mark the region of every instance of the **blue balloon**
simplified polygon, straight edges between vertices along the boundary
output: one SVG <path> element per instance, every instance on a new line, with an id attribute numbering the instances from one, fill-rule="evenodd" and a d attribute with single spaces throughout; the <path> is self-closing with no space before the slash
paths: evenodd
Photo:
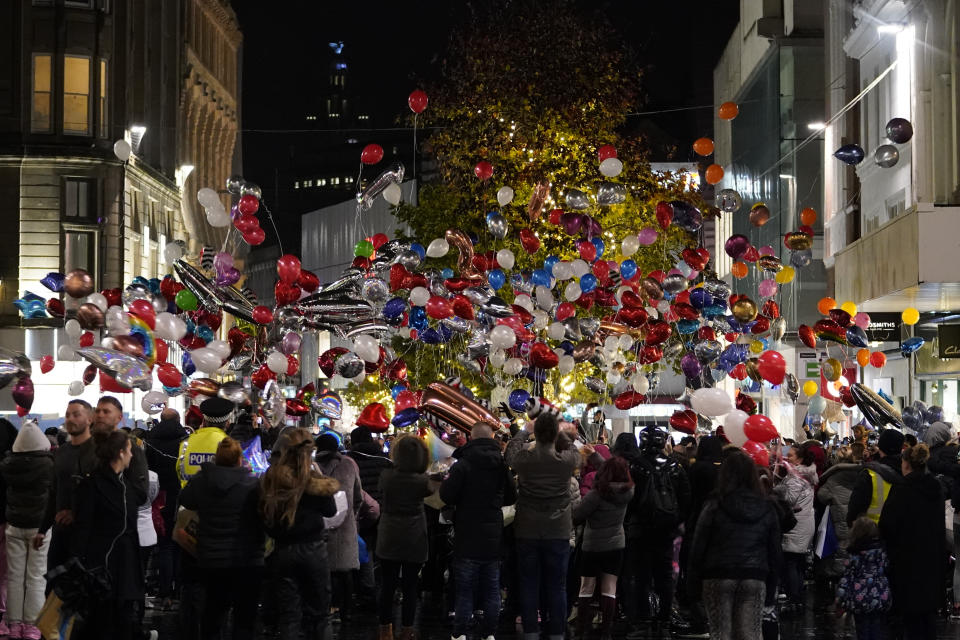
<path id="1" fill-rule="evenodd" d="M 595 237 L 590 240 L 594 246 L 596 250 L 596 256 L 598 260 L 601 257 L 605 250 L 605 243 L 599 237 Z"/>
<path id="2" fill-rule="evenodd" d="M 849 344 L 856 347 L 865 348 L 868 346 L 868 338 L 865 331 L 861 327 L 855 325 L 849 326 L 846 331 L 846 337 Z"/>
<path id="3" fill-rule="evenodd" d="M 494 216 L 500 215 L 499 212 L 493 211 L 486 213 L 486 221 L 489 223 Z"/>
<path id="4" fill-rule="evenodd" d="M 541 383 L 545 382 L 546 376 L 546 370 L 532 367 L 526 369 L 522 371 L 522 375 L 528 379 L 536 383 Z"/>
<path id="5" fill-rule="evenodd" d="M 388 318 L 393 318 L 400 317 L 407 307 L 407 302 L 401 298 L 395 297 L 388 301 L 384 306 L 383 311 L 383 315 Z"/>
<path id="6" fill-rule="evenodd" d="M 632 278 L 637 272 L 637 265 L 635 261 L 631 259 L 626 259 L 621 263 L 620 268 L 620 273 L 622 278 L 628 280 Z"/>
<path id="7" fill-rule="evenodd" d="M 191 319 L 187 318 L 185 321 L 186 328 L 186 332 L 189 334 L 195 333 L 197 324 Z"/>
<path id="8" fill-rule="evenodd" d="M 676 326 L 679 333 L 684 335 L 694 333 L 700 328 L 700 323 L 698 320 L 690 319 L 682 319 L 677 322 Z"/>
<path id="9" fill-rule="evenodd" d="M 408 321 L 409 327 L 421 331 L 428 327 L 428 319 L 426 313 L 425 308 L 421 307 L 412 307 L 409 314 Z"/>
<path id="10" fill-rule="evenodd" d="M 551 284 L 551 274 L 545 269 L 535 269 L 531 275 L 531 282 L 536 285 L 540 285 L 549 287 Z"/>
<path id="11" fill-rule="evenodd" d="M 392 399 L 396 400 L 397 396 L 402 392 L 408 389 L 407 385 L 401 384 L 396 384 L 391 389 L 391 393 Z"/>
<path id="12" fill-rule="evenodd" d="M 132 280 L 132 284 L 145 286 L 145 287 L 149 288 L 149 283 L 148 279 L 142 276 L 135 276 Z"/>
<path id="13" fill-rule="evenodd" d="M 721 317 L 725 314 L 726 310 L 726 305 L 722 304 L 718 304 L 714 303 L 709 305 L 704 306 L 702 310 L 702 314 L 706 317 L 715 317 L 719 316 Z"/>
<path id="14" fill-rule="evenodd" d="M 493 269 L 488 274 L 488 283 L 494 290 L 498 290 L 504 286 L 506 279 L 504 272 L 500 269 Z"/>
<path id="15" fill-rule="evenodd" d="M 395 415 L 391 422 L 394 427 L 398 428 L 402 428 L 410 426 L 415 423 L 420 419 L 420 412 L 415 408 L 411 407 L 401 411 Z"/>
<path id="16" fill-rule="evenodd" d="M 205 325 L 199 325 L 196 330 L 195 335 L 207 343 L 213 340 L 215 337 L 213 330 L 209 327 Z"/>
<path id="17" fill-rule="evenodd" d="M 918 336 L 914 336 L 902 342 L 901 347 L 901 354 L 905 357 L 913 353 L 923 346 L 925 342 L 924 338 Z"/>
<path id="18" fill-rule="evenodd" d="M 522 412 L 527 410 L 527 402 L 531 395 L 525 390 L 521 389 L 517 389 L 512 391 L 509 395 L 508 404 L 511 410 L 517 412 Z"/>
<path id="19" fill-rule="evenodd" d="M 842 146 L 833 153 L 834 157 L 848 165 L 856 165 L 863 161 L 865 153 L 862 147 L 855 143 L 850 143 Z"/>
<path id="20" fill-rule="evenodd" d="M 441 277 L 445 279 L 450 279 L 454 277 L 455 273 L 451 268 L 448 267 L 441 270 Z"/>
<path id="21" fill-rule="evenodd" d="M 582 276 L 579 282 L 580 287 L 582 292 L 587 293 L 591 292 L 596 288 L 598 281 L 595 275 L 591 273 L 587 273 Z"/>
<path id="22" fill-rule="evenodd" d="M 65 275 L 57 272 L 50 272 L 43 278 L 40 281 L 44 286 L 53 292 L 58 293 L 63 291 Z"/>
<path id="23" fill-rule="evenodd" d="M 543 268 L 552 274 L 553 269 L 556 264 L 560 261 L 558 257 L 553 255 L 549 255 L 544 261 Z"/>
<path id="24" fill-rule="evenodd" d="M 196 372 L 196 368 L 190 357 L 190 352 L 184 351 L 182 355 L 181 366 L 181 370 L 185 376 L 189 376 Z"/>
<path id="25" fill-rule="evenodd" d="M 150 278 L 148 285 L 150 290 L 152 294 L 156 295 L 160 293 L 160 282 L 161 282 L 159 278 Z"/>
<path id="26" fill-rule="evenodd" d="M 468 236 L 472 244 L 475 245 L 477 244 L 479 240 L 479 236 L 474 232 L 470 232 L 469 231 Z"/>
<path id="27" fill-rule="evenodd" d="M 572 355 L 574 350 L 574 345 L 569 341 L 565 340 L 559 344 L 559 348 L 563 350 L 565 355 Z"/>
<path id="28" fill-rule="evenodd" d="M 426 255 L 426 251 L 424 247 L 420 244 L 416 242 L 410 244 L 410 250 L 418 254 L 422 261 Z"/>
<path id="29" fill-rule="evenodd" d="M 453 333 L 451 329 L 445 324 L 440 324 L 438 330 L 440 337 L 442 342 L 447 343 L 452 337 Z"/>
<path id="30" fill-rule="evenodd" d="M 711 295 L 701 287 L 699 287 L 691 290 L 689 295 L 690 303 L 695 309 L 703 309 L 713 303 L 713 299 Z"/>
<path id="31" fill-rule="evenodd" d="M 420 341 L 426 344 L 438 344 L 442 342 L 442 338 L 440 334 L 436 329 L 430 328 L 426 328 L 420 332 L 419 337 Z"/>

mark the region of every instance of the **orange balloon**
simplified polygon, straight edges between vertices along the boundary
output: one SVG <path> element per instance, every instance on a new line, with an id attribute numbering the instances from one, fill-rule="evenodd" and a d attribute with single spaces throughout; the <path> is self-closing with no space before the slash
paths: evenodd
<path id="1" fill-rule="evenodd" d="M 887 358 L 883 352 L 873 352 L 870 357 L 870 364 L 877 368 L 882 368 L 886 363 Z"/>
<path id="2" fill-rule="evenodd" d="M 721 104 L 718 110 L 718 117 L 723 120 L 732 120 L 739 114 L 739 108 L 736 103 L 727 101 Z"/>
<path id="3" fill-rule="evenodd" d="M 693 144 L 693 149 L 698 155 L 707 156 L 713 153 L 714 149 L 714 142 L 709 138 L 703 137 L 696 140 Z"/>
<path id="4" fill-rule="evenodd" d="M 869 364 L 870 360 L 870 353 L 869 349 L 863 348 L 858 351 L 856 357 L 858 363 L 861 367 L 865 367 Z"/>
<path id="5" fill-rule="evenodd" d="M 807 207 L 803 209 L 800 214 L 800 218 L 801 224 L 808 226 L 812 226 L 817 220 L 817 215 L 816 211 L 812 208 Z"/>
<path id="6" fill-rule="evenodd" d="M 824 297 L 818 302 L 817 307 L 818 311 L 823 315 L 828 315 L 829 311 L 837 307 L 836 300 L 830 297 Z"/>
<path id="7" fill-rule="evenodd" d="M 712 164 L 705 170 L 705 176 L 707 183 L 714 185 L 720 182 L 724 176 L 724 170 L 720 165 Z"/>
<path id="8" fill-rule="evenodd" d="M 739 279 L 744 278 L 748 272 L 748 268 L 746 264 L 742 262 L 734 262 L 731 266 L 731 272 L 733 276 Z"/>

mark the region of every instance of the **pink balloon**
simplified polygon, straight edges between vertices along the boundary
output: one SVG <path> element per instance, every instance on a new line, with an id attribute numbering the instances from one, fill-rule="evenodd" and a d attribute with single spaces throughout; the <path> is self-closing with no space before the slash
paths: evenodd
<path id="1" fill-rule="evenodd" d="M 699 271 L 692 269 L 690 273 L 687 277 L 687 279 L 691 281 L 696 280 L 700 273 Z"/>
<path id="2" fill-rule="evenodd" d="M 301 336 L 297 333 L 292 331 L 285 334 L 281 342 L 281 351 L 286 355 L 290 355 L 299 351 L 301 344 Z"/>
<path id="3" fill-rule="evenodd" d="M 775 280 L 771 279 L 765 279 L 760 282 L 758 289 L 761 297 L 771 297 L 777 292 L 778 286 Z"/>
<path id="4" fill-rule="evenodd" d="M 854 324 L 864 330 L 868 329 L 869 325 L 871 321 L 870 317 L 867 313 L 863 312 L 857 312 L 852 319 Z"/>
<path id="5" fill-rule="evenodd" d="M 658 232 L 651 227 L 646 227 L 639 232 L 638 239 L 641 245 L 648 246 L 654 243 L 658 237 Z"/>
<path id="6" fill-rule="evenodd" d="M 771 255 L 775 255 L 773 247 L 769 245 L 765 245 L 759 249 L 759 256 Z"/>
<path id="7" fill-rule="evenodd" d="M 670 275 L 683 275 L 681 271 L 677 268 L 673 268 L 667 273 L 668 277 Z"/>

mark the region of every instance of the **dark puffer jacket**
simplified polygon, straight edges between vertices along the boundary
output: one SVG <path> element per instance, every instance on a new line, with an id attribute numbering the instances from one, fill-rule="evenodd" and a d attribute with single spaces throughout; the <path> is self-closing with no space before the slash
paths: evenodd
<path id="1" fill-rule="evenodd" d="M 375 443 L 358 443 L 353 446 L 347 455 L 353 459 L 357 465 L 362 488 L 382 506 L 383 502 L 382 492 L 379 486 L 379 480 L 382 472 L 386 469 L 393 467 L 393 463 L 383 452 L 381 447 Z"/>
<path id="2" fill-rule="evenodd" d="M 503 527 L 502 507 L 514 504 L 516 500 L 516 487 L 511 473 L 503 458 L 498 444 L 492 438 L 480 438 L 469 442 L 454 453 L 458 461 L 450 468 L 449 476 L 443 482 L 439 491 L 440 498 L 444 503 L 455 507 L 454 520 L 454 552 L 457 557 L 481 560 L 493 560 L 500 557 L 500 544 Z"/>
<path id="3" fill-rule="evenodd" d="M 652 531 L 667 532 L 675 529 L 685 522 L 690 512 L 691 496 L 690 484 L 686 472 L 675 460 L 658 456 L 654 457 L 642 454 L 626 459 L 630 465 L 630 473 L 635 485 L 634 497 L 628 508 L 624 523 L 627 539 L 634 539 L 646 536 Z M 672 485 L 677 504 L 677 512 L 672 522 L 652 523 L 644 505 L 640 503 L 647 484 L 653 482 L 655 474 L 666 478 Z"/>
<path id="4" fill-rule="evenodd" d="M 573 510 L 573 524 L 586 523 L 583 540 L 583 550 L 590 552 L 617 550 L 625 548 L 626 542 L 623 523 L 627 507 L 635 493 L 632 483 L 610 483 L 610 495 L 603 495 L 594 487 Z"/>
<path id="5" fill-rule="evenodd" d="M 48 451 L 29 451 L 9 454 L 0 462 L 0 473 L 6 486 L 6 522 L 16 527 L 26 529 L 37 528 L 46 531 L 52 523 L 53 518 L 52 503 L 49 498 L 52 491 L 54 472 L 53 454 Z"/>
<path id="6" fill-rule="evenodd" d="M 149 470 L 156 472 L 158 477 L 159 489 L 166 492 L 169 502 L 173 502 L 180 489 L 180 481 L 177 474 L 176 465 L 181 441 L 189 435 L 177 420 L 162 420 L 152 429 L 144 435 L 144 446 Z"/>
<path id="7" fill-rule="evenodd" d="M 197 511 L 199 519 L 198 546 L 198 563 L 201 568 L 224 568 L 242 566 L 262 566 L 264 561 L 264 533 L 258 509 L 260 491 L 258 479 L 243 467 L 222 467 L 209 462 L 202 465 L 200 472 L 190 480 L 180 493 L 180 503 L 183 507 Z"/>
<path id="8" fill-rule="evenodd" d="M 689 559 L 690 587 L 698 592 L 703 579 L 749 579 L 764 580 L 768 586 L 768 594 L 772 593 L 780 560 L 781 548 L 778 518 L 772 502 L 761 495 L 745 490 L 737 490 L 721 498 L 713 497 L 706 502 L 698 520 L 695 536 Z"/>

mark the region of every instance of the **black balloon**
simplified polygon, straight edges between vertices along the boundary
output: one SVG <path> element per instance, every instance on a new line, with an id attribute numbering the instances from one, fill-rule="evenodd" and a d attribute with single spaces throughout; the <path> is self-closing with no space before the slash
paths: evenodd
<path id="1" fill-rule="evenodd" d="M 890 120 L 886 126 L 886 137 L 894 143 L 901 144 L 908 142 L 913 137 L 913 128 L 911 123 L 906 119 L 897 117 Z"/>
<path id="2" fill-rule="evenodd" d="M 851 143 L 842 146 L 834 152 L 833 156 L 848 165 L 856 165 L 863 161 L 865 154 L 863 148 L 859 145 L 855 143 Z"/>

